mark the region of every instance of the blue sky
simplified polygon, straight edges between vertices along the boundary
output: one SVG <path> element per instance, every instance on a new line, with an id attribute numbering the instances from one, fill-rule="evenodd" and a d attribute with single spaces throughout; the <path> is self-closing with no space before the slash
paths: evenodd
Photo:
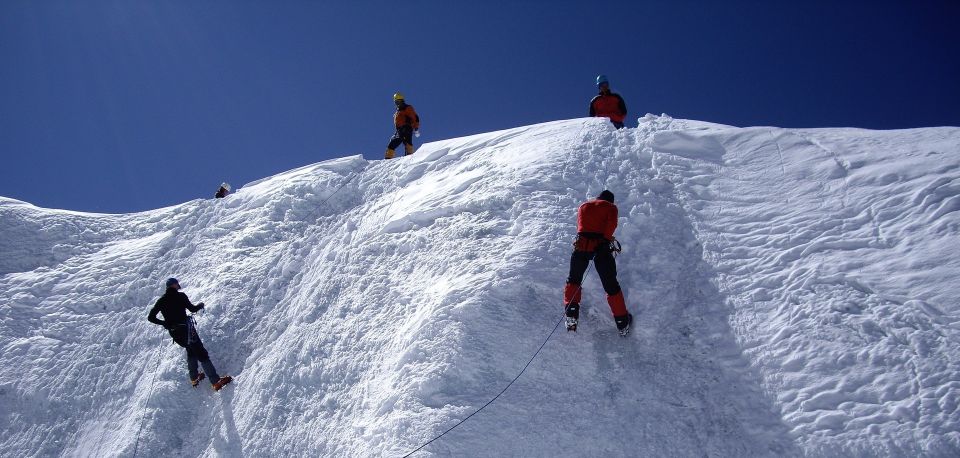
<path id="1" fill-rule="evenodd" d="M 745 126 L 897 128 L 960 125 L 960 3 L 953 1 L 664 1 L 660 2 L 486 1 L 327 2 L 313 1 L 45 1 L 3 0 L 0 5 L 0 147 L 5 166 L 0 169 L 0 194 L 45 207 L 111 213 L 141 211 L 212 196 L 221 180 L 237 185 L 324 159 L 363 153 L 367 159 L 379 159 L 392 132 L 393 92 L 402 91 L 422 116 L 422 135 L 418 143 L 585 115 L 597 73 L 606 73 L 629 107 L 628 128 L 646 112 Z"/>

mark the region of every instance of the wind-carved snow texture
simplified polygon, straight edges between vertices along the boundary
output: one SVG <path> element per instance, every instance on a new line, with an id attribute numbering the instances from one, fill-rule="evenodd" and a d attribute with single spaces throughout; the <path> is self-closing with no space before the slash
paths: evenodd
<path id="1" fill-rule="evenodd" d="M 654 142 L 656 168 L 681 188 L 683 206 L 691 214 L 709 264 L 716 266 L 719 282 L 735 311 L 730 321 L 743 351 L 763 375 L 765 390 L 776 395 L 776 405 L 805 453 L 821 456 L 853 455 L 954 456 L 960 451 L 958 333 L 957 275 L 959 268 L 957 203 L 960 193 L 960 137 L 956 128 L 879 132 L 848 129 L 789 130 L 773 128 L 751 128 L 708 133 L 709 144 L 724 147 L 723 162 L 716 162 L 714 147 L 699 157 L 696 149 L 681 151 L 671 148 L 674 133 L 661 133 Z"/>
<path id="2" fill-rule="evenodd" d="M 0 351 L 0 455 L 207 456 L 401 456 L 440 434 L 487 402 L 515 377 L 562 317 L 561 290 L 566 276 L 578 204 L 605 189 L 613 190 L 620 213 L 618 274 L 636 323 L 629 337 L 618 337 L 595 271 L 587 272 L 579 332 L 557 331 L 522 377 L 492 405 L 423 450 L 416 456 L 763 456 L 908 455 L 954 456 L 960 452 L 957 275 L 960 128 L 882 132 L 845 129 L 738 128 L 647 114 L 636 128 L 617 130 L 598 118 L 560 121 L 425 144 L 412 157 L 372 162 L 356 156 L 315 164 L 247 184 L 226 199 L 193 201 L 177 206 L 130 215 L 100 215 L 41 209 L 10 199 L 0 200 Z M 218 393 L 188 386 L 182 349 L 144 318 L 168 276 L 177 276 L 193 301 L 207 303 L 207 312 L 197 316 L 200 332 L 219 370 L 237 381 Z"/>

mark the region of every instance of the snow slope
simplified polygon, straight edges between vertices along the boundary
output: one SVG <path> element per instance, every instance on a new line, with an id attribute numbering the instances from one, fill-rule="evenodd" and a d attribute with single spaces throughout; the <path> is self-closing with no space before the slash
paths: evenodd
<path id="1" fill-rule="evenodd" d="M 43 209 L 10 199 L 0 199 L 0 365 L 0 456 L 404 456 L 481 407 L 510 383 L 549 335 L 539 356 L 501 398 L 414 456 L 793 456 L 960 455 L 960 322 L 956 291 L 960 184 L 960 128 L 934 128 L 884 132 L 848 129 L 738 128 L 647 114 L 635 128 L 618 131 L 597 118 L 560 121 L 426 144 L 413 156 L 391 161 L 367 161 L 358 156 L 318 163 L 248 184 L 224 200 L 199 200 L 139 214 L 102 215 Z M 598 280 L 591 271 L 585 280 L 583 319 L 578 333 L 555 332 L 578 204 L 608 187 L 616 194 L 620 213 L 618 272 L 636 329 L 627 339 L 618 338 Z M 144 317 L 168 276 L 177 276 L 193 301 L 209 305 L 197 321 L 217 369 L 236 376 L 236 383 L 218 393 L 188 385 L 182 351 Z"/>

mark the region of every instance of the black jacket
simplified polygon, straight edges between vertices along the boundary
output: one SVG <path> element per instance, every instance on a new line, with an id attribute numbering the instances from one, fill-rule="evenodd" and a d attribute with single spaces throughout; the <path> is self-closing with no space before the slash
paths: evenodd
<path id="1" fill-rule="evenodd" d="M 185 325 L 187 321 L 186 311 L 196 312 L 202 308 L 202 303 L 197 305 L 193 305 L 185 294 L 179 291 L 175 288 L 167 288 L 166 292 L 156 303 L 150 311 L 148 315 L 148 321 L 161 325 L 169 330 L 178 325 Z M 157 317 L 158 312 L 163 314 L 164 320 L 159 320 Z"/>

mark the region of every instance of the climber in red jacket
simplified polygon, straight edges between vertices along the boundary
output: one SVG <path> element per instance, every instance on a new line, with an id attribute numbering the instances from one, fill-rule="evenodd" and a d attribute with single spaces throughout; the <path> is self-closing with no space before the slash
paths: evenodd
<path id="1" fill-rule="evenodd" d="M 569 273 L 564 291 L 565 314 L 568 330 L 575 331 L 579 317 L 583 275 L 592 259 L 604 289 L 607 294 L 607 301 L 613 314 L 617 328 L 622 336 L 626 336 L 632 322 L 632 316 L 627 310 L 624 297 L 617 278 L 616 263 L 612 252 L 619 251 L 619 246 L 613 234 L 617 226 L 618 210 L 614 202 L 614 195 L 610 190 L 604 190 L 597 197 L 582 204 L 578 210 L 577 237 L 574 243 L 574 250 L 571 256 Z"/>
<path id="2" fill-rule="evenodd" d="M 608 78 L 604 75 L 599 75 L 596 80 L 599 94 L 592 99 L 590 104 L 589 113 L 591 117 L 608 117 L 616 128 L 620 129 L 624 127 L 624 123 L 627 113 L 627 109 L 623 98 L 618 94 L 610 91 Z"/>

